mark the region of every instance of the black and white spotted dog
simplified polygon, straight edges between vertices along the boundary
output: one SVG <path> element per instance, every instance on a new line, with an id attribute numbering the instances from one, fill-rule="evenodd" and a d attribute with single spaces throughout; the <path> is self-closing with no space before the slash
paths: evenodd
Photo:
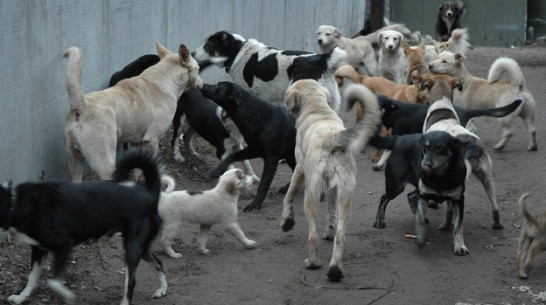
<path id="1" fill-rule="evenodd" d="M 335 70 L 346 57 L 346 52 L 337 48 L 328 53 L 322 54 L 315 54 L 302 51 L 295 51 L 279 50 L 268 46 L 254 39 L 247 40 L 240 35 L 224 31 L 220 31 L 207 38 L 204 44 L 196 49 L 192 54 L 197 61 L 212 61 L 218 66 L 225 69 L 235 82 L 263 99 L 279 104 L 284 103 L 284 94 L 290 84 L 300 79 L 314 79 L 329 90 L 332 97 L 332 108 L 337 111 L 339 107 L 341 99 L 333 74 Z"/>

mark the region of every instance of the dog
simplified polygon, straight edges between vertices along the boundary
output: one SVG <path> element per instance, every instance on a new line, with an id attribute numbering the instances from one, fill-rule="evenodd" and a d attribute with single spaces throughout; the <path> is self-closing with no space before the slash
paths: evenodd
<path id="1" fill-rule="evenodd" d="M 469 41 L 468 30 L 465 28 L 460 28 L 452 31 L 451 35 L 447 41 L 443 42 L 437 42 L 434 47 L 438 55 L 444 51 L 448 51 L 454 53 L 459 53 L 465 55 L 472 47 Z"/>
<path id="2" fill-rule="evenodd" d="M 413 79 L 413 73 L 416 72 L 420 77 L 431 74 L 428 68 L 428 64 L 425 60 L 425 56 L 424 55 L 426 51 L 425 46 L 423 43 L 420 44 L 415 48 L 410 47 L 405 41 L 402 41 L 402 46 L 404 54 L 406 58 L 407 66 L 406 65 L 405 80 L 406 84 L 414 84 Z"/>
<path id="3" fill-rule="evenodd" d="M 400 135 L 416 133 L 421 133 L 423 124 L 430 106 L 418 104 L 411 104 L 395 100 L 379 94 L 378 98 L 380 106 L 382 110 L 382 123 L 388 129 L 392 135 Z M 480 116 L 503 117 L 508 115 L 515 111 L 521 104 L 522 100 L 516 100 L 504 107 L 480 109 L 468 109 L 454 105 L 455 110 L 459 119 L 460 124 L 468 129 L 472 129 L 473 126 L 471 122 L 472 119 Z M 373 170 L 380 170 L 385 164 L 389 156 L 388 152 L 383 154 L 382 158 L 373 166 Z M 373 143 L 376 137 L 375 135 L 369 143 Z M 440 98 L 444 98 L 443 94 Z M 435 91 L 434 88 L 431 92 Z"/>
<path id="4" fill-rule="evenodd" d="M 336 27 L 328 25 L 320 25 L 317 30 L 317 42 L 322 53 L 327 53 L 332 51 L 335 47 L 339 47 L 347 52 L 347 56 L 345 63 L 360 71 L 362 74 L 366 74 L 372 76 L 379 76 L 375 51 L 370 42 L 366 39 L 362 37 L 350 38 L 342 36 L 342 32 Z"/>
<path id="5" fill-rule="evenodd" d="M 224 31 L 219 31 L 207 38 L 204 44 L 196 49 L 193 53 L 197 61 L 214 60 L 217 66 L 224 69 L 232 78 L 234 82 L 265 100 L 282 105 L 285 92 L 289 85 L 295 81 L 308 78 L 317 80 L 328 89 L 333 97 L 331 107 L 337 111 L 340 103 L 340 95 L 333 77 L 333 72 L 347 56 L 346 52 L 338 48 L 334 48 L 331 52 L 324 54 L 314 54 L 303 51 L 297 51 L 279 50 L 269 47 L 255 39 L 247 40 L 238 34 L 234 34 Z"/>
<path id="6" fill-rule="evenodd" d="M 252 176 L 245 175 L 241 169 L 234 168 L 225 172 L 220 178 L 216 186 L 212 189 L 204 191 L 173 191 L 175 187 L 174 179 L 168 176 L 162 176 L 162 182 L 168 186 L 159 199 L 158 213 L 164 222 L 162 230 L 161 243 L 166 254 L 173 258 L 181 258 L 182 254 L 175 252 L 172 248 L 173 239 L 180 233 L 180 228 L 183 222 L 195 223 L 200 225 L 200 231 L 197 239 L 198 249 L 201 254 L 210 254 L 210 250 L 206 248 L 208 233 L 212 226 L 220 225 L 230 234 L 234 236 L 248 249 L 257 248 L 257 242 L 246 237 L 237 220 L 237 204 L 241 192 L 249 192 L 253 184 Z"/>
<path id="7" fill-rule="evenodd" d="M 333 252 L 327 275 L 330 281 L 337 282 L 343 278 L 342 260 L 345 236 L 350 214 L 352 198 L 356 184 L 356 166 L 353 156 L 353 151 L 360 151 L 374 132 L 380 120 L 380 114 L 375 95 L 361 84 L 355 84 L 347 88 L 344 97 L 349 109 L 357 100 L 365 111 L 363 119 L 352 128 L 346 129 L 341 119 L 328 105 L 329 94 L 327 90 L 314 80 L 300 80 L 290 86 L 286 94 L 287 106 L 290 113 L 297 117 L 296 125 L 297 135 L 295 152 L 297 164 L 292 175 L 289 189 L 283 201 L 281 224 L 283 231 L 292 230 L 294 223 L 293 202 L 302 185 L 305 185 L 304 208 L 309 226 L 309 255 L 304 264 L 306 269 L 316 269 L 321 267 L 321 260 L 317 257 L 318 237 L 315 227 L 317 207 L 320 201 L 326 200 L 328 205 L 328 222 L 325 234 L 326 239 L 334 239 Z"/>
<path id="8" fill-rule="evenodd" d="M 380 76 L 391 80 L 398 84 L 405 84 L 404 75 L 407 64 L 401 45 L 401 41 L 403 40 L 403 35 L 399 32 L 392 30 L 386 30 L 379 32 L 378 39 L 379 51 L 378 62 L 379 72 Z"/>
<path id="9" fill-rule="evenodd" d="M 222 107 L 239 129 L 244 138 L 247 145 L 244 149 L 231 153 L 212 172 L 212 176 L 218 177 L 226 171 L 229 165 L 234 162 L 247 159 L 260 158 L 264 159 L 264 165 L 256 195 L 252 202 L 242 210 L 246 212 L 260 209 L 269 189 L 280 160 L 284 159 L 293 171 L 296 164 L 294 153 L 296 137 L 295 120 L 293 116 L 289 115 L 285 107 L 271 103 L 244 89 L 240 85 L 230 82 L 221 82 L 216 86 L 212 87 L 208 86 L 201 89 L 202 94 Z M 284 194 L 288 188 L 288 184 L 278 191 Z"/>
<path id="10" fill-rule="evenodd" d="M 453 100 L 453 93 L 454 89 L 463 90 L 463 86 L 461 81 L 457 78 L 446 75 L 429 73 L 422 76 L 421 81 L 421 90 L 426 89 L 428 92 L 428 97 L 430 101 L 434 101 L 442 99 L 443 97 L 447 97 L 451 100 Z M 464 126 L 468 128 L 467 124 Z"/>
<path id="11" fill-rule="evenodd" d="M 156 154 L 158 150 L 159 137 L 165 133 L 170 126 L 178 99 L 186 89 L 202 87 L 198 64 L 191 56 L 186 46 L 180 45 L 178 54 L 174 54 L 157 42 L 157 51 L 161 61 L 147 69 L 138 76 L 123 80 L 110 88 L 84 95 L 81 82 L 81 73 L 83 62 L 82 54 L 79 48 L 73 46 L 64 52 L 64 56 L 68 57 L 66 83 L 70 107 L 64 126 L 64 137 L 68 153 L 68 159 L 71 182 L 82 182 L 84 163 L 87 160 L 91 168 L 103 179 L 110 179 L 115 167 L 116 149 L 117 143 L 128 143 L 135 146 L 141 146 Z"/>
<path id="12" fill-rule="evenodd" d="M 157 210 L 160 193 L 160 165 L 149 152 L 130 151 L 122 155 L 117 161 L 115 170 L 110 181 L 92 181 L 80 183 L 71 183 L 64 181 L 51 181 L 35 183 L 23 183 L 14 188 L 7 182 L 0 187 L 0 231 L 9 231 L 15 239 L 30 245 L 32 250 L 31 270 L 27 284 L 20 294 L 7 297 L 10 303 L 21 304 L 31 295 L 38 282 L 49 251 L 55 256 L 54 277 L 48 280 L 48 286 L 63 298 L 66 303 L 74 304 L 77 296 L 64 285 L 64 272 L 71 249 L 84 241 L 92 240 L 121 231 L 125 253 L 126 277 L 122 305 L 130 305 L 136 281 L 135 274 L 139 262 L 142 258 L 153 267 L 157 274 L 161 287 L 154 293 L 153 298 L 165 296 L 167 291 L 167 283 L 160 260 L 150 250 L 150 245 L 160 229 L 161 223 Z M 136 168 L 141 168 L 145 178 L 145 185 L 129 181 L 129 173 Z"/>
<path id="13" fill-rule="evenodd" d="M 175 159 L 183 162 L 185 160 L 180 152 L 178 139 L 183 130 L 183 139 L 186 149 L 193 155 L 198 157 L 199 155 L 193 147 L 192 140 L 194 132 L 198 134 L 215 148 L 217 158 L 221 160 L 225 159 L 229 154 L 243 149 L 244 138 L 231 118 L 225 114 L 221 107 L 209 99 L 204 97 L 201 91 L 196 89 L 192 89 L 184 92 L 178 102 L 177 108 L 173 120 L 173 136 L 171 142 L 173 153 Z M 254 181 L 259 182 L 259 178 L 254 173 L 252 166 L 248 160 L 242 161 L 246 174 L 252 177 Z M 212 85 L 204 84 L 203 87 L 209 86 L 214 89 L 216 87 Z"/>
<path id="14" fill-rule="evenodd" d="M 529 273 L 533 267 L 535 255 L 541 251 L 544 251 L 546 240 L 546 211 L 533 216 L 527 210 L 525 200 L 529 195 L 529 193 L 524 193 L 519 200 L 519 207 L 521 215 L 524 217 L 525 221 L 522 227 L 516 258 L 519 278 L 523 279 L 527 279 Z"/>
<path id="15" fill-rule="evenodd" d="M 403 24 L 395 24 L 397 23 L 392 24 L 387 20 L 385 20 L 384 26 L 375 31 L 371 32 L 369 30 L 370 26 L 368 24 L 361 30 L 358 33 L 351 37 L 352 38 L 362 37 L 364 39 L 368 40 L 372 45 L 374 49 L 378 49 L 378 37 L 380 32 L 387 30 L 393 30 L 402 33 L 405 39 L 410 39 L 412 32 Z"/>
<path id="16" fill-rule="evenodd" d="M 525 79 L 520 67 L 515 60 L 505 57 L 500 57 L 495 60 L 490 68 L 487 80 L 473 76 L 467 69 L 463 62 L 467 58 L 458 52 L 454 54 L 450 52 L 444 51 L 439 55 L 438 59 L 429 64 L 429 68 L 431 72 L 439 74 L 445 74 L 459 78 L 463 83 L 463 91 L 454 93 L 454 102 L 471 109 L 504 106 L 516 99 L 522 99 L 521 107 L 507 116 L 499 119 L 502 129 L 502 136 L 498 143 L 492 147 L 496 150 L 502 150 L 513 134 L 512 121 L 518 116 L 524 121 L 530 135 L 530 140 L 528 146 L 528 150 L 532 151 L 537 150 L 536 131 L 535 120 L 536 112 L 535 99 L 525 86 Z M 507 73 L 509 79 L 505 80 L 500 78 L 503 73 Z"/>
<path id="17" fill-rule="evenodd" d="M 439 8 L 439 12 L 436 24 L 435 33 L 436 31 L 436 40 L 440 42 L 448 40 L 455 29 L 461 28 L 460 19 L 464 12 L 464 5 L 462 1 L 453 2 L 447 1 L 440 4 Z"/>
<path id="18" fill-rule="evenodd" d="M 129 78 L 140 75 L 144 70 L 154 65 L 160 61 L 159 55 L 151 54 L 147 54 L 138 58 L 126 66 L 121 70 L 114 73 L 111 77 L 109 83 L 110 87 L 114 86 L 120 81 L 124 79 Z"/>

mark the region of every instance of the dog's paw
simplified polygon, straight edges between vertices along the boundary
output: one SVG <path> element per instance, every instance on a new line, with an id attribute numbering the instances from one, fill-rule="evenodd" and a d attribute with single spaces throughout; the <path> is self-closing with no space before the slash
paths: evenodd
<path id="1" fill-rule="evenodd" d="M 260 178 L 254 174 L 250 175 L 252 176 L 253 185 L 254 184 L 258 185 L 260 182 Z"/>
<path id="2" fill-rule="evenodd" d="M 243 212 L 250 212 L 255 210 L 259 210 L 260 208 L 261 207 L 253 203 L 250 204 L 244 207 Z"/>
<path id="3" fill-rule="evenodd" d="M 180 154 L 182 153 L 177 152 L 179 153 L 175 153 L 174 155 L 174 159 L 177 161 L 182 163 L 186 161 L 184 157 Z"/>
<path id="4" fill-rule="evenodd" d="M 375 165 L 371 167 L 373 168 L 372 169 L 375 171 L 381 171 L 382 167 L 382 166 Z"/>
<path id="5" fill-rule="evenodd" d="M 166 255 L 172 258 L 178 259 L 182 257 L 182 254 L 179 253 L 174 251 L 171 247 L 166 247 L 164 250 Z"/>
<path id="6" fill-rule="evenodd" d="M 21 295 L 12 295 L 8 297 L 7 300 L 10 304 L 19 304 L 23 303 L 26 299 L 27 298 Z"/>
<path id="7" fill-rule="evenodd" d="M 320 261 L 320 260 L 315 261 L 313 262 L 308 259 L 305 259 L 304 264 L 304 268 L 307 269 L 313 270 L 320 269 L 322 265 Z"/>
<path id="8" fill-rule="evenodd" d="M 245 245 L 245 249 L 253 249 L 257 248 L 258 244 L 257 242 L 253 240 L 249 240 Z"/>
<path id="9" fill-rule="evenodd" d="M 458 256 L 464 256 L 469 254 L 469 252 L 466 246 L 462 245 L 462 246 L 454 248 L 454 254 Z"/>
<path id="10" fill-rule="evenodd" d="M 282 222 L 281 225 L 282 230 L 285 232 L 292 230 L 294 226 L 295 222 L 293 218 L 288 218 Z"/>
<path id="11" fill-rule="evenodd" d="M 165 286 L 166 287 L 162 287 L 157 290 L 152 296 L 152 298 L 160 298 L 165 296 L 167 292 L 167 287 Z"/>
<path id="12" fill-rule="evenodd" d="M 385 221 L 381 220 L 376 220 L 373 226 L 374 228 L 378 228 L 381 229 L 385 228 L 386 224 Z"/>
<path id="13" fill-rule="evenodd" d="M 331 266 L 328 271 L 327 275 L 330 281 L 333 282 L 339 282 L 344 277 L 341 268 L 338 266 Z"/>
<path id="14" fill-rule="evenodd" d="M 208 249 L 202 249 L 204 250 L 200 250 L 200 254 L 204 255 L 208 255 L 210 254 L 210 250 Z"/>

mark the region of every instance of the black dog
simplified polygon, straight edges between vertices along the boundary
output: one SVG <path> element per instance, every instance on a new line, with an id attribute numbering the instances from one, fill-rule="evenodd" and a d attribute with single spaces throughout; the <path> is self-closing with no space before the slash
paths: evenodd
<path id="1" fill-rule="evenodd" d="M 238 127 L 248 146 L 242 150 L 232 153 L 212 172 L 213 176 L 218 177 L 226 171 L 228 166 L 235 161 L 257 158 L 263 158 L 264 166 L 260 183 L 257 190 L 257 194 L 252 203 L 245 207 L 243 211 L 250 211 L 260 208 L 269 188 L 274 176 L 279 160 L 284 159 L 293 170 L 295 166 L 295 143 L 296 137 L 295 118 L 289 115 L 285 107 L 272 104 L 245 90 L 239 85 L 229 82 L 220 82 L 213 91 L 211 86 L 203 87 L 201 91 L 205 97 L 209 98 L 223 108 Z M 288 188 L 288 184 L 279 191 L 285 193 Z"/>
<path id="2" fill-rule="evenodd" d="M 133 152 L 125 153 L 118 159 L 112 181 L 93 181 L 76 184 L 65 181 L 54 181 L 35 183 L 23 183 L 13 189 L 10 183 L 3 184 L 0 191 L 0 232 L 9 230 L 17 240 L 30 244 L 32 250 L 31 261 L 32 269 L 26 286 L 21 294 L 9 296 L 8 301 L 17 304 L 24 302 L 38 283 L 40 274 L 49 252 L 53 253 L 55 258 L 54 277 L 48 281 L 48 286 L 63 297 L 67 303 L 73 303 L 77 297 L 63 283 L 64 272 L 71 249 L 82 242 L 120 231 L 123 237 L 123 244 L 125 251 L 125 261 L 127 268 L 125 289 L 122 304 L 130 304 L 136 282 L 135 274 L 139 260 L 143 259 L 151 264 L 157 273 L 161 286 L 155 293 L 154 298 L 166 295 L 167 285 L 161 262 L 148 248 L 160 229 L 161 221 L 157 213 L 158 201 L 160 193 L 160 173 L 158 161 L 145 152 Z M 129 173 L 136 168 L 140 168 L 143 172 L 146 181 L 144 185 L 138 184 L 129 180 Z"/>
<path id="3" fill-rule="evenodd" d="M 440 4 L 438 17 L 436 25 L 436 39 L 440 42 L 449 40 L 451 36 L 452 31 L 455 29 L 461 28 L 460 19 L 464 12 L 464 5 L 462 1 L 453 2 L 447 1 Z"/>
<path id="4" fill-rule="evenodd" d="M 116 84 L 120 81 L 124 79 L 140 75 L 144 70 L 160 61 L 159 57 L 154 54 L 148 54 L 140 57 L 135 60 L 126 66 L 121 70 L 114 73 L 111 77 L 109 84 L 110 88 Z"/>

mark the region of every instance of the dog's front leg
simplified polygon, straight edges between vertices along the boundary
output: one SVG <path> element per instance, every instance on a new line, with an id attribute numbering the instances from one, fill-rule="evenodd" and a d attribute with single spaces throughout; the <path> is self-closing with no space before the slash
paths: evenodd
<path id="1" fill-rule="evenodd" d="M 219 166 L 211 172 L 212 177 L 218 178 L 228 169 L 229 165 L 233 163 L 233 162 L 252 159 L 258 157 L 258 153 L 254 151 L 249 149 L 247 146 L 245 149 L 232 153 L 223 159 Z"/>
<path id="2" fill-rule="evenodd" d="M 264 160 L 264 166 L 261 181 L 257 189 L 257 194 L 252 203 L 246 206 L 243 211 L 248 212 L 254 210 L 259 210 L 266 196 L 272 182 L 275 173 L 277 168 L 279 159 L 277 158 L 269 158 Z"/>
<path id="3" fill-rule="evenodd" d="M 426 213 L 428 206 L 428 202 L 420 194 L 417 205 L 417 209 L 415 215 L 415 221 L 416 239 L 416 243 L 419 248 L 422 248 L 425 244 L 425 235 Z"/>
<path id="4" fill-rule="evenodd" d="M 203 224 L 201 224 L 197 242 L 198 244 L 198 249 L 201 254 L 203 254 L 207 255 L 211 252 L 206 248 L 206 242 L 208 238 L 208 234 L 210 230 L 211 226 Z"/>
<path id="5" fill-rule="evenodd" d="M 31 260 L 32 268 L 26 285 L 22 292 L 18 295 L 12 295 L 7 298 L 8 302 L 15 304 L 21 304 L 30 296 L 37 285 L 43 268 L 43 263 L 47 256 L 47 251 L 37 247 L 33 246 L 32 249 Z"/>
<path id="6" fill-rule="evenodd" d="M 281 227 L 284 232 L 288 231 L 292 229 L 294 225 L 294 216 L 293 205 L 295 196 L 299 193 L 300 189 L 305 177 L 301 166 L 297 165 L 296 166 L 292 175 L 290 185 L 288 190 L 284 198 L 283 203 L 283 209 L 281 219 Z"/>
<path id="7" fill-rule="evenodd" d="M 461 198 L 453 201 L 453 213 L 454 233 L 453 231 L 454 237 L 454 254 L 459 256 L 463 256 L 469 254 L 469 252 L 464 243 L 463 234 L 463 224 L 464 202 L 464 196 L 461 196 Z"/>

